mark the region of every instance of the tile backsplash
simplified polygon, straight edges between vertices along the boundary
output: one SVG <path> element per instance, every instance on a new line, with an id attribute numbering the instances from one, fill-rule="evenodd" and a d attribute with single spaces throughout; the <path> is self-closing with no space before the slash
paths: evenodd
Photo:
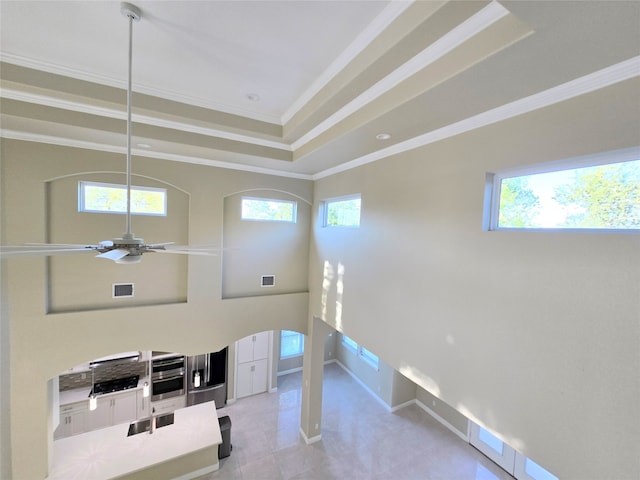
<path id="1" fill-rule="evenodd" d="M 139 362 L 128 362 L 120 363 L 116 362 L 101 365 L 95 368 L 95 383 L 104 381 L 128 377 L 136 375 L 142 378 L 148 374 L 148 362 L 143 361 Z M 92 384 L 92 377 L 90 369 L 89 371 L 67 374 L 59 376 L 59 390 L 63 391 L 81 388 L 90 388 Z"/>

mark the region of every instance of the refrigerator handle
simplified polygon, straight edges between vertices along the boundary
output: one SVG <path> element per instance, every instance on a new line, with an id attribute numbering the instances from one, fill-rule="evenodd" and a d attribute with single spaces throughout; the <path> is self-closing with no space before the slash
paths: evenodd
<path id="1" fill-rule="evenodd" d="M 208 385 L 211 380 L 210 373 L 210 355 L 206 353 L 205 358 L 205 384 Z"/>

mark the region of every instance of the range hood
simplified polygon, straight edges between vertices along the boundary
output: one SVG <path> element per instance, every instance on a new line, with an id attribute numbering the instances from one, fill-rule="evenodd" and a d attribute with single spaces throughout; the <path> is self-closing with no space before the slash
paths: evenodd
<path id="1" fill-rule="evenodd" d="M 94 368 L 102 365 L 109 364 L 121 363 L 138 362 L 141 355 L 141 351 L 133 351 L 129 352 L 124 352 L 117 354 L 107 356 L 98 358 L 90 362 L 90 368 Z"/>

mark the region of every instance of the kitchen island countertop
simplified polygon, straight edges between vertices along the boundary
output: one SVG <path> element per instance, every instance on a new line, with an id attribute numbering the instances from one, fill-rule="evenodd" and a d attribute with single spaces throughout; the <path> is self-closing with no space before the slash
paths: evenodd
<path id="1" fill-rule="evenodd" d="M 153 434 L 143 433 L 127 437 L 129 423 L 117 425 L 54 441 L 53 446 L 53 461 L 48 480 L 105 480 L 132 474 L 201 450 L 209 448 L 212 452 L 210 464 L 206 468 L 207 472 L 198 471 L 199 474 L 211 472 L 218 468 L 217 447 L 222 441 L 215 404 L 213 401 L 176 410 L 173 424 L 155 430 Z"/>

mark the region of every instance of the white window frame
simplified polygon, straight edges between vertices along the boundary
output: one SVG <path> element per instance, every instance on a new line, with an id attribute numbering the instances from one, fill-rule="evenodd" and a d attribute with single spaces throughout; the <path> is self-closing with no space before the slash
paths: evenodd
<path id="1" fill-rule="evenodd" d="M 126 214 L 126 205 L 124 210 L 120 211 L 110 210 L 98 210 L 86 208 L 85 186 L 111 188 L 125 190 L 126 192 L 127 185 L 87 181 L 80 181 L 78 184 L 78 211 L 84 213 L 117 214 L 119 215 Z M 131 214 L 134 215 L 157 216 L 167 216 L 167 190 L 162 188 L 139 186 L 131 186 L 132 193 L 135 191 L 150 191 L 162 193 L 164 198 L 162 213 L 136 212 L 132 203 L 131 207 Z"/>
<path id="2" fill-rule="evenodd" d="M 286 330 L 281 330 L 280 335 L 280 341 L 281 339 L 280 348 L 280 359 L 285 359 L 299 357 L 304 355 L 304 334 L 298 332 Z M 288 335 L 289 334 L 293 334 L 290 336 L 299 336 L 300 338 L 301 351 L 297 353 L 288 355 L 282 355 L 282 338 L 286 331 Z"/>
<path id="3" fill-rule="evenodd" d="M 325 199 L 322 203 L 322 226 L 330 228 L 359 228 L 361 224 L 362 204 L 362 197 L 360 193 L 351 195 L 336 197 Z M 329 205 L 346 201 L 355 200 L 360 200 L 360 208 L 357 225 L 344 225 L 340 224 L 336 225 L 332 225 L 328 224 L 328 219 Z"/>
<path id="4" fill-rule="evenodd" d="M 367 349 L 356 342 L 345 334 L 341 334 L 341 341 L 342 345 L 356 355 L 358 358 L 366 363 L 377 371 L 379 370 L 379 357 Z"/>
<path id="5" fill-rule="evenodd" d="M 557 477 L 530 458 L 518 452 L 491 432 L 475 423 L 470 420 L 469 443 L 476 448 L 508 473 L 518 480 L 558 480 Z M 532 462 L 542 475 L 542 477 L 529 475 L 526 470 L 527 462 Z M 499 452 L 490 444 L 497 443 L 501 445 L 501 452 Z M 491 442 L 485 442 L 481 437 L 484 436 L 488 437 Z"/>
<path id="6" fill-rule="evenodd" d="M 287 200 L 271 198 L 259 197 L 243 196 L 241 199 L 240 217 L 242 221 L 267 222 L 292 223 L 297 223 L 297 202 L 293 200 Z M 292 220 L 279 219 L 275 219 L 247 218 L 244 217 L 243 206 L 245 200 L 253 201 L 266 202 L 270 202 L 284 204 L 288 204 L 292 205 Z"/>
<path id="7" fill-rule="evenodd" d="M 631 148 L 612 151 L 531 165 L 504 170 L 496 173 L 488 173 L 485 182 L 485 194 L 483 224 L 484 230 L 499 231 L 522 231 L 595 232 L 628 233 L 640 234 L 640 229 L 583 228 L 547 227 L 500 227 L 498 223 L 502 181 L 505 179 L 575 169 L 640 160 L 640 147 Z"/>

